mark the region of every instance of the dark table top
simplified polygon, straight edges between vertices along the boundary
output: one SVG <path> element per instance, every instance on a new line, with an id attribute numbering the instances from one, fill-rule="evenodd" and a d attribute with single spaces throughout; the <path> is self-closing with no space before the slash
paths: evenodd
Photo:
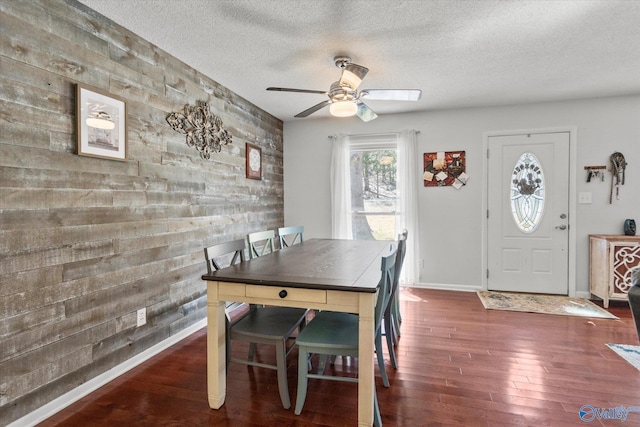
<path id="1" fill-rule="evenodd" d="M 311 239 L 299 244 L 250 260 L 202 276 L 202 280 L 274 286 L 285 286 L 299 288 L 333 290 L 360 292 L 376 292 L 381 274 L 381 257 L 388 255 L 395 246 L 395 242 L 385 241 L 321 239 Z"/>

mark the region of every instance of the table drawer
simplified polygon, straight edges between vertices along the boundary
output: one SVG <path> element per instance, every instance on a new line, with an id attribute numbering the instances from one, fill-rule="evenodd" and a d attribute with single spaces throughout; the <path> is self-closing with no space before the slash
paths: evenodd
<path id="1" fill-rule="evenodd" d="M 326 304 L 327 299 L 325 290 L 306 289 L 285 287 L 263 286 L 246 286 L 245 291 L 247 297 L 256 298 L 276 300 L 285 300 L 303 302 Z"/>

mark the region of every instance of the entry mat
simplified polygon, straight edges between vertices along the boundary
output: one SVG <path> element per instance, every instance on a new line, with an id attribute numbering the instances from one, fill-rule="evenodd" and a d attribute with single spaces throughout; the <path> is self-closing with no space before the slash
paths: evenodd
<path id="1" fill-rule="evenodd" d="M 527 312 L 561 315 L 613 319 L 619 318 L 588 300 L 583 298 L 574 298 L 565 296 L 561 296 L 540 294 L 532 294 L 509 292 L 481 291 L 476 291 L 485 309 Z"/>
<path id="2" fill-rule="evenodd" d="M 606 344 L 608 347 L 633 366 L 640 371 L 640 346 L 629 345 L 625 344 Z"/>

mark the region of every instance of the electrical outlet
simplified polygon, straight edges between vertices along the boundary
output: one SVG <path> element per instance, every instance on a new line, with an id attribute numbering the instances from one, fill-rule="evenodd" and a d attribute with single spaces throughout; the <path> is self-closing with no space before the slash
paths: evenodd
<path id="1" fill-rule="evenodd" d="M 146 307 L 144 307 L 138 310 L 137 311 L 137 328 L 146 324 Z"/>
<path id="2" fill-rule="evenodd" d="M 419 267 L 422 269 L 424 269 L 424 259 L 420 259 L 419 262 Z"/>

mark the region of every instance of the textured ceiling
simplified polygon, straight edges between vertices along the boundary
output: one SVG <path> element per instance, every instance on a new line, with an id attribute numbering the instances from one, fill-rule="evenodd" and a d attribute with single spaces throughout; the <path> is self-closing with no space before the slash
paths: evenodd
<path id="1" fill-rule="evenodd" d="M 263 0 L 79 0 L 83 3 L 173 55 L 281 120 L 305 120 L 328 116 L 327 107 L 305 119 L 293 119 L 294 115 L 326 99 L 323 95 L 265 91 L 270 86 L 325 90 L 339 78 L 340 72 L 332 62 L 335 55 L 347 55 L 370 70 L 360 88 L 380 89 L 409 88 L 423 90 L 422 98 L 419 102 L 366 101 L 377 114 L 561 100 L 640 93 L 640 0 L 573 0 L 569 1 L 451 0 L 432 1 L 404 0 Z"/>

